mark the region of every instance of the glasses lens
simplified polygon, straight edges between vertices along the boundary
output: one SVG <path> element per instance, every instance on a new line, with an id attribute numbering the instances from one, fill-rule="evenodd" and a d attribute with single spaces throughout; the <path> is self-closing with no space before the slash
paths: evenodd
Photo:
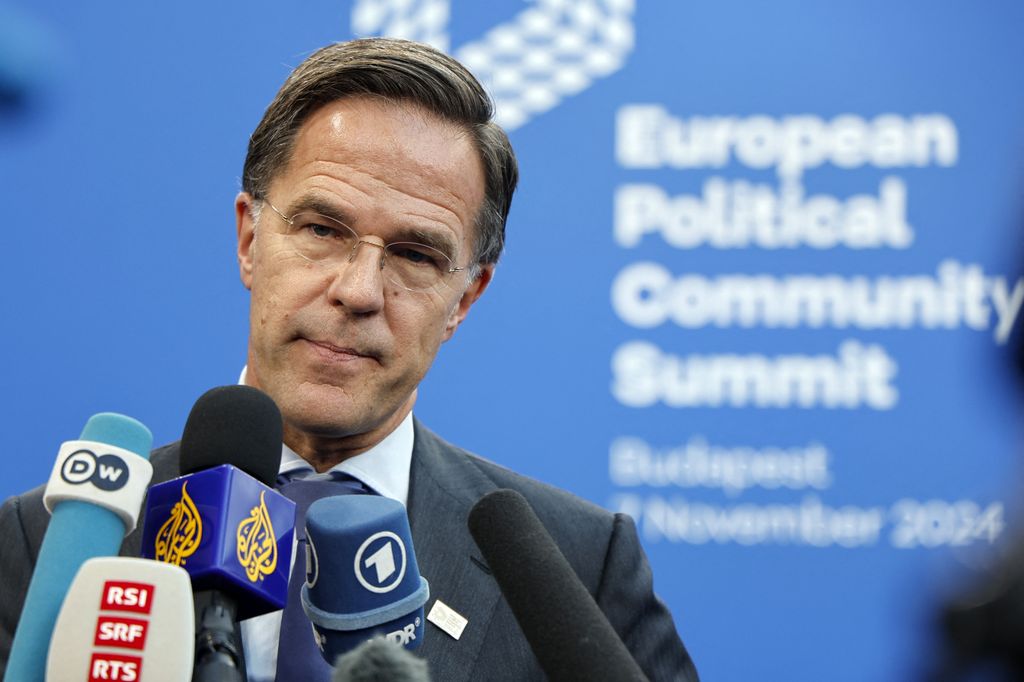
<path id="1" fill-rule="evenodd" d="M 447 282 L 450 277 L 453 264 L 450 258 L 441 251 L 419 243 L 398 242 L 387 245 L 386 252 L 385 271 L 394 282 L 409 290 L 422 291 L 433 289 Z"/>
<path id="2" fill-rule="evenodd" d="M 337 259 L 342 261 L 347 258 L 354 244 L 358 241 L 358 237 L 354 231 L 343 223 L 328 217 L 313 213 L 299 213 L 292 218 L 289 236 L 296 250 L 307 259 L 315 261 L 331 261 Z"/>

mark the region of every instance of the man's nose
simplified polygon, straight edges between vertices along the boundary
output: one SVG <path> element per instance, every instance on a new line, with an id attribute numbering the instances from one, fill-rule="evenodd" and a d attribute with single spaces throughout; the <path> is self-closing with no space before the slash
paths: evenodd
<path id="1" fill-rule="evenodd" d="M 337 274 L 332 282 L 329 292 L 331 298 L 352 311 L 359 313 L 372 312 L 382 308 L 384 301 L 384 288 L 385 282 L 383 270 L 385 255 L 385 246 L 368 238 L 363 238 L 355 243 L 347 258 L 339 264 Z"/>

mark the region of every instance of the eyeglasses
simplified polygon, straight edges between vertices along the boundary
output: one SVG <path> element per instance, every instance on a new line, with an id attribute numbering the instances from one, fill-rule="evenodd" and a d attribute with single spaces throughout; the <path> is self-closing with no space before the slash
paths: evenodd
<path id="1" fill-rule="evenodd" d="M 350 227 L 336 219 L 311 211 L 302 211 L 290 217 L 286 216 L 269 201 L 264 201 L 290 228 L 286 235 L 297 254 L 309 261 L 329 267 L 336 267 L 354 260 L 360 243 L 382 249 L 380 268 L 388 280 L 407 290 L 417 292 L 429 291 L 450 283 L 454 273 L 466 271 L 466 267 L 457 267 L 447 254 L 431 246 L 413 242 L 396 242 L 382 245 L 366 240 Z"/>

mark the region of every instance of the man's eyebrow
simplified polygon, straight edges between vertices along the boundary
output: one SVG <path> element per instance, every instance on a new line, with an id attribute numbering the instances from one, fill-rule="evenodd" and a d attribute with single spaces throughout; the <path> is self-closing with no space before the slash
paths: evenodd
<path id="1" fill-rule="evenodd" d="M 394 234 L 394 238 L 388 240 L 391 242 L 413 242 L 429 246 L 442 253 L 454 260 L 456 257 L 456 246 L 446 233 L 434 231 L 426 231 L 416 228 L 401 228 Z"/>
<path id="2" fill-rule="evenodd" d="M 335 204 L 314 195 L 308 195 L 301 197 L 292 203 L 289 208 L 291 215 L 306 211 L 311 211 L 326 216 L 350 226 L 351 226 L 351 221 L 345 210 Z"/>

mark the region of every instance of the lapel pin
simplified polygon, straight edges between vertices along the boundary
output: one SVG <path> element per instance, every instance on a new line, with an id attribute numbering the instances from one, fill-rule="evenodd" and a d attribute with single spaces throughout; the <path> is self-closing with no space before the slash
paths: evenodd
<path id="1" fill-rule="evenodd" d="M 427 616 L 427 620 L 435 625 L 454 639 L 459 640 L 468 622 L 466 618 L 438 599 L 437 599 L 431 609 Z"/>

